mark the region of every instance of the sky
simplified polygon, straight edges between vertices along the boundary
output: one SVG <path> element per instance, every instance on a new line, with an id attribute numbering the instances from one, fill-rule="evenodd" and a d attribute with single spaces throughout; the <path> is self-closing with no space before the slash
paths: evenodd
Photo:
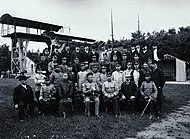
<path id="1" fill-rule="evenodd" d="M 189 11 L 190 4 L 190 0 L 0 0 L 0 16 L 8 12 L 11 16 L 23 18 L 54 24 L 72 28 L 71 29 L 70 35 L 91 38 L 93 39 L 106 41 L 111 38 L 110 16 L 111 8 L 113 13 L 114 31 L 114 39 L 120 40 L 121 39 L 131 38 L 131 32 L 137 31 L 137 25 L 138 13 L 140 17 L 140 30 L 145 33 L 149 32 L 158 31 L 162 29 L 167 30 L 170 28 L 175 28 L 177 29 L 182 26 L 186 27 L 190 25 L 190 9 Z M 34 51 L 47 45 L 40 43 L 29 42 L 29 50 L 35 49 Z M 11 46 L 11 40 L 0 37 L 0 44 L 6 43 Z M 66 28 L 65 33 L 67 34 L 70 32 Z"/>

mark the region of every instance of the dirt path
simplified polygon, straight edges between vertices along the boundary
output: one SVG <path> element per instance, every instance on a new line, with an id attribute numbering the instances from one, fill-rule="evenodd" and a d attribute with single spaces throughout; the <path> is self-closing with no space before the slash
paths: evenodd
<path id="1" fill-rule="evenodd" d="M 188 104 L 181 107 L 174 111 L 170 114 L 164 119 L 159 123 L 153 123 L 143 131 L 137 133 L 137 138 L 141 138 L 150 139 L 154 138 L 172 139 L 189 139 L 190 137 L 190 101 L 188 101 Z"/>

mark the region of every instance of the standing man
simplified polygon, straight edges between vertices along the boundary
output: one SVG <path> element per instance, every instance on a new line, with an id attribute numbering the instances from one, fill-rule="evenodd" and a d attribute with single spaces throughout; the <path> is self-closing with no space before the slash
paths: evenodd
<path id="1" fill-rule="evenodd" d="M 58 56 L 54 55 L 51 62 L 48 63 L 48 71 L 50 75 L 58 64 L 57 61 L 57 57 Z"/>
<path id="2" fill-rule="evenodd" d="M 141 56 L 140 56 L 142 63 L 147 62 L 148 62 L 148 59 L 152 59 L 152 55 L 151 51 L 149 51 L 146 45 L 142 48 Z"/>
<path id="3" fill-rule="evenodd" d="M 98 46 L 94 45 L 93 44 L 90 54 L 90 63 L 92 61 L 92 57 L 95 56 L 96 58 L 95 62 L 98 62 L 99 58 L 99 55 L 96 51 L 96 47 Z"/>
<path id="4" fill-rule="evenodd" d="M 35 95 L 38 102 L 39 100 L 40 92 L 42 84 L 43 82 L 44 84 L 45 78 L 46 76 L 42 74 L 42 71 L 37 71 L 37 75 L 36 73 L 34 80 L 35 86 Z"/>
<path id="5" fill-rule="evenodd" d="M 41 60 L 38 64 L 37 62 L 36 68 L 36 71 L 35 71 L 37 74 L 37 71 L 42 71 L 43 74 L 47 76 L 48 76 L 48 62 L 46 61 L 46 57 L 45 56 L 41 56 Z"/>
<path id="6" fill-rule="evenodd" d="M 120 51 L 118 51 L 118 49 L 116 45 L 113 46 L 113 51 L 111 53 L 110 59 L 111 57 L 110 61 L 113 61 L 113 55 L 116 55 L 117 57 L 117 61 L 120 62 L 122 61 L 122 55 Z"/>
<path id="7" fill-rule="evenodd" d="M 84 48 L 84 50 L 81 54 L 81 62 L 83 62 L 88 61 L 89 64 L 90 60 L 90 55 L 89 46 L 86 44 Z"/>
<path id="8" fill-rule="evenodd" d="M 116 72 L 115 70 L 112 74 L 112 80 L 115 81 L 119 89 L 120 89 L 122 84 L 125 80 L 124 77 L 124 73 L 121 69 L 121 66 L 118 62 L 116 66 Z"/>
<path id="9" fill-rule="evenodd" d="M 74 61 L 77 57 L 78 58 L 80 63 L 81 59 L 81 55 L 80 48 L 81 47 L 77 46 L 75 47 L 75 51 L 72 52 L 71 57 L 71 62 L 74 63 L 76 62 Z"/>
<path id="10" fill-rule="evenodd" d="M 164 72 L 160 69 L 158 67 L 158 63 L 157 61 L 153 61 L 152 65 L 153 69 L 152 76 L 152 80 L 155 84 L 158 90 L 157 102 L 158 104 L 158 112 L 160 113 L 162 109 L 163 99 L 164 101 L 163 89 L 165 82 L 165 77 Z"/>
<path id="11" fill-rule="evenodd" d="M 129 61 L 127 63 L 127 68 L 128 69 L 124 70 L 124 75 L 130 75 L 131 74 L 133 70 L 132 63 L 133 62 Z"/>
<path id="12" fill-rule="evenodd" d="M 60 65 L 60 69 L 62 73 L 67 72 L 68 72 L 67 58 L 65 56 L 63 57 L 62 58 L 62 64 Z"/>
<path id="13" fill-rule="evenodd" d="M 67 64 L 70 64 L 71 62 L 71 57 L 70 46 L 67 44 L 65 44 L 64 50 L 62 52 L 62 57 L 66 57 L 67 59 Z"/>
<path id="14" fill-rule="evenodd" d="M 18 109 L 18 117 L 20 122 L 24 122 L 24 121 L 27 115 L 28 116 L 33 116 L 34 108 L 34 95 L 31 87 L 27 84 L 26 84 L 27 82 L 26 81 L 28 77 L 25 76 L 25 75 L 21 75 L 17 78 L 19 78 L 20 84 L 21 85 L 19 85 L 14 89 L 13 100 L 15 108 Z"/>

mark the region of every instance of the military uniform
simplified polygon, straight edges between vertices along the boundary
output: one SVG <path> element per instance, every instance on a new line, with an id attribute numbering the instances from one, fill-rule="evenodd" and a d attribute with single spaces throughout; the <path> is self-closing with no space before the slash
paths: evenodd
<path id="1" fill-rule="evenodd" d="M 45 85 L 42 85 L 40 93 L 39 102 L 39 109 L 42 113 L 46 114 L 49 113 L 54 114 L 56 113 L 55 109 L 56 111 L 56 100 L 55 96 L 56 92 L 55 86 L 52 84 L 46 85 L 48 84 L 43 84 Z"/>
<path id="2" fill-rule="evenodd" d="M 63 74 L 64 73 L 60 72 L 53 71 L 51 75 L 50 74 L 50 79 L 51 83 L 53 83 L 54 84 L 57 91 L 58 91 L 58 88 L 61 80 L 63 76 Z"/>
<path id="3" fill-rule="evenodd" d="M 78 91 L 82 91 L 82 84 L 86 82 L 86 76 L 88 72 L 86 71 L 79 71 L 78 74 Z"/>
<path id="4" fill-rule="evenodd" d="M 118 114 L 119 108 L 117 100 L 117 96 L 119 92 L 119 89 L 117 85 L 114 81 L 108 81 L 104 82 L 102 87 L 102 91 L 104 95 L 104 100 L 107 105 L 110 101 L 112 102 L 114 114 Z"/>
<path id="5" fill-rule="evenodd" d="M 152 98 L 154 98 L 149 101 L 151 101 L 150 104 L 150 113 L 152 113 L 154 111 L 156 117 L 158 116 L 157 103 L 157 101 L 156 101 L 158 93 L 157 88 L 154 82 L 152 81 L 148 82 L 144 81 L 143 82 L 141 86 L 140 91 L 143 97 L 144 97 L 144 101 L 145 101 L 151 97 Z"/>
<path id="6" fill-rule="evenodd" d="M 95 115 L 99 115 L 99 100 L 98 87 L 97 83 L 93 82 L 89 83 L 91 82 L 86 81 L 83 85 L 84 100 L 85 102 L 85 114 L 87 114 L 87 116 L 90 116 L 90 100 L 96 101 L 95 102 Z"/>

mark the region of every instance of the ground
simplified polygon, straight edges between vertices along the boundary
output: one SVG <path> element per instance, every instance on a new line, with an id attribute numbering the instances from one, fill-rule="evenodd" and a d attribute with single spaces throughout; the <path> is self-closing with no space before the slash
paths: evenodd
<path id="1" fill-rule="evenodd" d="M 53 139 L 51 138 L 59 139 L 63 138 L 68 139 L 110 139 L 139 138 L 179 138 L 188 138 L 190 135 L 190 95 L 189 88 L 190 90 L 190 85 L 176 84 L 175 85 L 169 84 L 165 85 L 164 89 L 164 93 L 166 97 L 163 111 L 160 120 L 154 119 L 150 120 L 146 114 L 141 118 L 139 112 L 135 115 L 131 115 L 130 113 L 125 113 L 119 118 L 115 118 L 111 115 L 101 114 L 101 118 L 91 117 L 89 118 L 85 117 L 83 112 L 78 112 L 71 115 L 64 119 L 63 117 L 43 116 L 45 117 L 40 116 L 29 119 L 24 123 L 19 123 L 17 120 L 17 110 L 14 109 L 12 100 L 13 88 L 20 83 L 14 79 L 0 79 L 0 111 L 1 109 L 0 118 L 0 139 L 13 139 L 36 138 Z M 34 84 L 32 80 L 29 80 L 29 84 L 34 87 Z"/>

